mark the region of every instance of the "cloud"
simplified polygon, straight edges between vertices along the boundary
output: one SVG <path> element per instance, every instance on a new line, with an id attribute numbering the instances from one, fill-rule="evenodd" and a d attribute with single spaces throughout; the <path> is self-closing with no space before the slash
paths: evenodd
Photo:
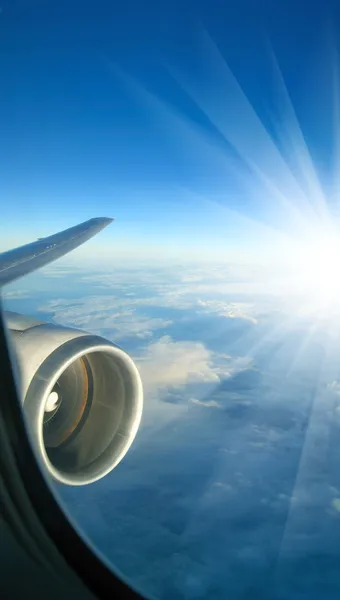
<path id="1" fill-rule="evenodd" d="M 31 291 L 24 289 L 17 289 L 19 290 L 15 290 L 5 291 L 3 293 L 3 297 L 5 300 L 22 299 L 29 298 L 35 294 Z"/>
<path id="2" fill-rule="evenodd" d="M 127 265 L 122 268 L 116 268 L 111 271 L 88 273 L 84 272 L 80 277 L 81 281 L 90 283 L 104 288 L 113 289 L 147 286 L 154 297 L 165 302 L 171 301 L 171 296 L 185 299 L 193 305 L 201 296 L 204 301 L 208 296 L 210 300 L 224 299 L 232 294 L 234 298 L 247 296 L 252 302 L 260 295 L 262 304 L 265 298 L 273 297 L 277 306 L 277 297 L 283 290 L 271 287 L 269 292 L 268 282 L 276 273 L 275 269 L 272 273 L 259 267 L 228 263 L 229 264 L 212 264 L 208 267 L 193 266 L 189 264 L 171 265 L 165 265 L 160 268 L 151 263 L 128 269 Z"/>
<path id="3" fill-rule="evenodd" d="M 113 339 L 119 339 L 123 337 L 132 336 L 140 338 L 148 338 L 152 337 L 153 331 L 159 329 L 164 329 L 172 324 L 172 320 L 156 317 L 152 317 L 138 313 L 134 307 L 135 301 L 132 299 L 117 300 L 116 296 L 99 295 L 66 300 L 64 299 L 58 299 L 40 307 L 39 310 L 51 313 L 53 319 L 61 325 L 71 326 L 91 330 L 91 332 L 106 336 L 110 335 L 108 330 L 111 330 Z"/>
<path id="4" fill-rule="evenodd" d="M 78 275 L 79 273 L 79 269 L 69 269 L 65 268 L 61 269 L 55 269 L 47 270 L 47 268 L 45 268 L 43 272 L 45 277 L 47 277 L 53 279 L 62 279 L 66 276 L 74 275 Z"/>
<path id="5" fill-rule="evenodd" d="M 129 309 L 139 312 L 156 308 L 182 310 L 190 310 L 197 314 L 217 315 L 229 319 L 246 321 L 252 327 L 262 320 L 263 315 L 277 317 L 279 312 L 291 318 L 299 319 L 301 315 L 296 315 L 296 306 L 282 297 L 282 290 L 279 284 L 269 285 L 274 273 L 263 268 L 247 265 L 230 264 L 214 264 L 202 267 L 191 265 L 165 265 L 161 268 L 154 265 L 126 265 L 105 271 L 90 272 L 84 268 L 78 270 L 76 278 L 83 288 L 87 286 L 92 294 L 91 299 L 96 305 L 99 299 L 110 302 L 111 311 L 121 312 Z M 47 304 L 43 308 L 48 310 L 53 308 L 57 318 L 68 303 L 64 298 Z M 60 277 L 58 271 L 51 270 L 47 275 L 52 278 Z M 90 296 L 86 295 L 84 303 L 88 313 Z M 65 270 L 66 277 L 72 270 Z M 60 273 L 64 272 L 60 266 Z M 99 294 L 93 296 L 94 291 Z"/>
<path id="6" fill-rule="evenodd" d="M 338 512 L 340 513 L 340 498 L 334 498 L 331 503 L 333 508 Z"/>
<path id="7" fill-rule="evenodd" d="M 246 314 L 247 304 L 240 307 L 235 303 L 229 305 L 224 302 L 202 302 L 192 298 L 182 299 L 179 290 L 175 291 L 170 284 L 164 284 L 164 293 L 162 297 L 147 295 L 143 297 L 135 296 L 134 287 L 131 283 L 124 292 L 122 297 L 105 293 L 69 299 L 61 298 L 51 301 L 38 308 L 42 311 L 49 312 L 58 324 L 86 329 L 115 341 L 128 336 L 146 341 L 135 356 L 143 381 L 144 387 L 155 394 L 169 404 L 179 404 L 184 401 L 199 404 L 216 408 L 219 404 L 219 398 L 209 398 L 205 397 L 224 380 L 249 367 L 249 359 L 236 358 L 224 353 L 211 352 L 202 342 L 186 341 L 176 341 L 163 331 L 173 324 L 173 319 L 143 314 L 143 307 L 173 305 L 173 307 L 194 305 L 205 312 L 210 311 L 219 313 L 228 311 L 232 319 L 238 316 L 244 319 L 251 318 Z M 149 343 L 155 332 L 161 335 L 159 340 Z M 195 383 L 200 389 L 183 389 Z M 151 274 L 145 274 L 147 281 Z"/>
<path id="8" fill-rule="evenodd" d="M 138 365 L 144 382 L 148 385 L 158 388 L 162 388 L 170 386 L 181 386 L 195 382 L 211 382 L 218 383 L 220 379 L 219 375 L 220 371 L 213 363 L 212 353 L 201 343 L 197 343 L 184 341 L 175 342 L 168 336 L 164 336 L 156 342 L 149 345 L 141 356 L 137 360 Z"/>
<path id="9" fill-rule="evenodd" d="M 176 317 L 173 313 L 164 316 L 166 309 L 181 311 L 191 311 L 193 316 L 208 315 L 215 315 L 226 319 L 241 320 L 252 328 L 258 323 L 259 311 L 253 302 L 239 302 L 238 299 L 245 291 L 243 278 L 248 277 L 249 273 L 243 270 L 237 275 L 230 264 L 228 267 L 215 265 L 208 268 L 189 267 L 139 268 L 118 268 L 114 271 L 93 273 L 79 270 L 77 278 L 81 286 L 81 298 L 77 292 L 77 285 L 73 298 L 57 298 L 37 307 L 39 311 L 50 313 L 55 322 L 62 324 L 86 329 L 115 341 L 128 336 L 140 339 L 150 339 L 155 331 L 165 329 L 173 324 Z M 52 279 L 64 273 L 61 267 L 59 271 L 52 270 L 49 275 Z M 88 288 L 90 293 L 84 294 L 84 286 Z M 156 310 L 164 313 L 153 316 Z M 65 276 L 69 275 L 70 271 L 64 270 Z"/>
<path id="10" fill-rule="evenodd" d="M 163 301 L 153 297 L 137 298 L 130 296 L 122 298 L 105 294 L 73 299 L 58 299 L 40 307 L 40 311 L 49 311 L 52 315 L 54 320 L 60 324 L 88 329 L 92 332 L 107 336 L 112 330 L 112 337 L 116 339 L 127 336 L 133 336 L 144 339 L 150 338 L 155 330 L 165 329 L 174 323 L 171 319 L 146 315 L 140 312 L 140 307 L 153 304 L 157 305 Z M 195 382 L 219 382 L 221 376 L 228 377 L 237 370 L 242 370 L 248 362 L 241 359 L 235 359 L 225 354 L 213 354 L 202 343 L 189 341 L 174 341 L 168 335 L 163 335 L 160 339 L 146 347 L 142 354 L 137 357 L 144 381 L 149 382 L 155 387 L 180 386 Z M 178 305 L 178 296 L 169 295 L 174 306 Z"/>
<path id="11" fill-rule="evenodd" d="M 206 410 L 224 408 L 226 404 L 226 394 L 218 394 L 221 384 L 238 372 L 248 368 L 250 361 L 213 352 L 200 343 L 189 341 L 175 341 L 169 336 L 162 336 L 160 339 L 143 348 L 135 358 L 143 383 L 145 401 L 143 417 L 143 423 L 145 427 L 160 428 L 169 420 L 182 418 L 181 415 L 192 408 L 200 406 Z"/>
<path id="12" fill-rule="evenodd" d="M 206 401 L 193 398 L 195 399 L 190 399 L 190 403 L 201 406 L 212 408 L 221 408 L 221 405 L 217 402 L 214 400 L 206 400 Z"/>
<path id="13" fill-rule="evenodd" d="M 232 319 L 244 319 L 249 321 L 254 324 L 257 324 L 258 320 L 254 315 L 255 309 L 254 305 L 249 303 L 233 302 L 227 302 L 212 300 L 197 300 L 197 307 L 208 313 L 215 313 L 221 316 Z"/>
<path id="14" fill-rule="evenodd" d="M 327 389 L 331 391 L 337 395 L 340 396 L 340 383 L 336 381 L 333 381 L 327 385 Z"/>
<path id="15" fill-rule="evenodd" d="M 268 560 L 280 553 L 288 515 L 302 522 L 302 532 L 308 531 L 308 522 L 304 519 L 305 507 L 312 509 L 320 505 L 319 494 L 310 491 L 310 469 L 306 470 L 306 496 L 299 505 L 289 505 L 304 447 L 304 431 L 308 406 L 301 410 L 300 381 L 288 390 L 280 378 L 273 379 L 252 369 L 235 378 L 235 358 L 210 352 L 204 345 L 190 342 L 176 342 L 166 335 L 141 352 L 152 380 L 170 395 L 171 403 L 158 402 L 160 410 L 155 421 L 166 411 L 180 411 L 177 404 L 185 395 L 185 389 L 193 385 L 217 387 L 227 379 L 228 385 L 223 385 L 221 392 L 226 401 L 189 394 L 187 405 L 177 420 L 141 437 L 128 455 L 122 468 L 99 484 L 103 497 L 94 490 L 84 509 L 83 523 L 88 526 L 88 506 L 97 501 L 99 513 L 93 521 L 94 541 L 127 576 L 135 577 L 137 572 L 146 574 L 151 560 L 154 566 L 150 577 L 159 597 L 173 592 L 168 588 L 173 577 L 178 579 L 178 591 L 188 596 L 184 577 L 186 573 L 197 574 L 198 580 L 209 582 L 207 596 L 214 596 L 217 577 L 222 578 L 221 599 L 232 580 L 236 597 L 242 595 L 237 587 L 241 568 L 248 580 L 253 581 L 255 567 L 262 581 L 268 581 Z M 118 523 L 122 541 L 118 549 L 108 542 Z M 230 418 L 230 411 L 224 408 L 229 405 L 249 409 L 248 413 L 239 413 L 236 420 Z M 197 383 L 191 374 L 197 362 L 200 366 L 202 375 Z M 182 370 L 180 379 L 174 377 L 170 367 L 173 361 Z M 314 536 L 309 542 L 312 553 L 317 551 L 319 538 Z M 295 547 L 294 527 L 290 527 L 287 540 Z M 320 468 L 320 482 L 323 486 L 329 475 Z M 207 406 L 211 400 L 222 404 L 221 409 Z M 280 555 L 283 561 L 287 555 L 287 543 Z M 337 465 L 328 453 L 329 468 Z M 337 504 L 333 504 L 333 518 L 338 514 Z M 146 405 L 150 404 L 150 395 L 146 395 Z M 236 368 L 247 367 L 245 361 Z M 313 525 L 313 513 L 308 518 Z M 323 465 L 322 446 L 320 460 Z M 236 569 L 235 579 L 230 578 Z M 223 371 L 231 375 L 223 376 Z"/>
<path id="16" fill-rule="evenodd" d="M 233 487 L 229 484 L 224 482 L 218 481 L 213 484 L 214 488 L 215 487 L 223 489 L 227 491 L 233 491 Z"/>

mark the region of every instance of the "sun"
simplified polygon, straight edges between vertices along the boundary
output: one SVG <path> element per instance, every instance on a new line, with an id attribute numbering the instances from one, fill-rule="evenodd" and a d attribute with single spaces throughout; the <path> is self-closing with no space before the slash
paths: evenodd
<path id="1" fill-rule="evenodd" d="M 340 231 L 338 235 L 333 229 L 313 231 L 313 234 L 294 243 L 288 257 L 288 266 L 290 274 L 286 282 L 286 293 L 298 295 L 301 302 L 305 304 L 306 311 L 323 313 L 328 310 L 327 316 L 336 313 L 340 315 Z"/>

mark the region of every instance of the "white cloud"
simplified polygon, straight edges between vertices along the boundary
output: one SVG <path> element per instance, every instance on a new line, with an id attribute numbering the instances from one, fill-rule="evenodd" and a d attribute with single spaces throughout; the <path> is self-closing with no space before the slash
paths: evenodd
<path id="1" fill-rule="evenodd" d="M 196 343 L 188 341 L 173 341 L 168 335 L 163 337 L 146 347 L 136 359 L 143 383 L 145 402 L 143 420 L 143 424 L 162 429 L 163 423 L 173 419 L 178 419 L 183 411 L 187 411 L 190 404 L 196 405 L 212 409 L 222 408 L 218 402 L 209 396 L 219 387 L 221 381 L 249 367 L 249 362 L 247 360 L 211 352 L 201 343 Z"/>
<path id="2" fill-rule="evenodd" d="M 89 273 L 84 269 L 79 271 L 76 279 L 92 293 L 79 297 L 76 293 L 74 298 L 59 298 L 37 307 L 40 311 L 50 312 L 55 322 L 65 325 L 77 327 L 108 337 L 114 341 L 130 336 L 142 339 L 150 339 L 155 332 L 171 326 L 175 317 L 172 311 L 170 316 L 162 314 L 152 315 L 153 309 L 186 311 L 190 310 L 195 315 L 215 315 L 220 318 L 239 320 L 250 326 L 256 325 L 260 312 L 253 302 L 238 302 L 240 293 L 245 294 L 253 290 L 252 281 L 258 274 L 241 267 L 237 269 L 230 265 L 211 265 L 209 268 L 189 265 L 157 268 L 144 268 L 133 266 L 129 268 L 125 266 L 114 270 Z M 57 271 L 51 277 L 60 276 Z"/>
<path id="3" fill-rule="evenodd" d="M 149 345 L 137 361 L 143 380 L 148 385 L 158 388 L 162 388 L 170 386 L 180 386 L 195 382 L 219 382 L 219 377 L 220 371 L 213 363 L 213 355 L 202 343 L 198 343 L 183 341 L 175 342 L 168 336 L 164 336 L 156 342 Z"/>
<path id="4" fill-rule="evenodd" d="M 232 485 L 229 484 L 221 481 L 218 481 L 213 484 L 213 487 L 215 487 L 223 489 L 227 491 L 233 491 L 233 489 Z"/>
<path id="5" fill-rule="evenodd" d="M 111 338 L 117 340 L 126 336 L 133 336 L 143 339 L 151 338 L 155 330 L 165 329 L 172 324 L 172 320 L 160 317 L 153 317 L 142 313 L 142 307 L 195 308 L 204 312 L 212 312 L 234 318 L 248 319 L 254 322 L 254 318 L 246 312 L 252 305 L 212 301 L 202 301 L 195 298 L 185 298 L 177 286 L 164 284 L 164 289 L 161 296 L 134 297 L 133 292 L 124 292 L 124 296 L 102 294 L 73 299 L 56 299 L 38 308 L 43 312 L 49 311 L 57 323 L 89 330 L 94 333 L 108 336 L 108 330 L 112 331 Z M 241 370 L 247 366 L 239 358 L 236 366 L 236 360 L 226 355 L 212 355 L 203 344 L 185 341 L 175 342 L 164 335 L 161 339 L 148 347 L 144 356 L 139 359 L 146 379 L 161 387 L 167 385 L 182 385 L 192 382 L 217 382 L 220 376 L 230 376 L 236 369 Z"/>
<path id="6" fill-rule="evenodd" d="M 66 276 L 74 275 L 78 275 L 80 270 L 76 269 L 72 269 L 74 270 L 63 268 L 65 269 L 54 269 L 48 270 L 47 266 L 43 271 L 45 277 L 51 278 L 54 279 L 62 279 Z"/>
<path id="7" fill-rule="evenodd" d="M 277 295 L 281 291 L 268 286 L 270 275 L 262 269 L 230 264 L 212 265 L 206 268 L 180 264 L 171 266 L 165 265 L 161 268 L 150 264 L 142 266 L 131 268 L 124 264 L 124 269 L 119 268 L 109 271 L 103 271 L 89 274 L 85 272 L 80 280 L 111 289 L 116 289 L 120 287 L 145 285 L 152 289 L 155 296 L 166 300 L 173 294 L 179 297 L 189 299 L 194 302 L 201 296 L 213 299 L 224 297 L 231 294 L 235 296 L 246 295 L 252 299 L 260 294 L 262 303 L 264 296 L 274 296 L 277 304 Z"/>
<path id="8" fill-rule="evenodd" d="M 217 401 L 213 400 L 201 400 L 194 398 L 189 400 L 190 403 L 206 407 L 213 408 L 221 408 L 221 406 Z"/>
<path id="9" fill-rule="evenodd" d="M 340 397 L 340 382 L 334 381 L 327 385 L 327 389 L 328 389 L 337 395 L 339 395 Z"/>
<path id="10" fill-rule="evenodd" d="M 31 297 L 34 294 L 28 290 L 24 289 L 17 289 L 19 290 L 15 290 L 5 291 L 3 293 L 3 298 L 6 299 L 10 300 L 15 299 L 19 299 L 17 298 L 23 299 Z"/>
<path id="11" fill-rule="evenodd" d="M 211 313 L 212 312 L 224 317 L 234 319 L 244 319 L 256 324 L 259 320 L 254 316 L 255 310 L 254 305 L 249 303 L 231 302 L 227 302 L 212 300 L 198 300 L 196 305 L 200 308 L 205 312 Z"/>
<path id="12" fill-rule="evenodd" d="M 89 330 L 93 333 L 101 334 L 102 330 L 112 330 L 112 336 L 117 339 L 127 336 L 134 336 L 140 338 L 151 338 L 153 330 L 165 328 L 172 324 L 172 321 L 168 319 L 148 317 L 150 316 L 137 313 L 134 306 L 135 302 L 133 298 L 117 300 L 115 296 L 99 295 L 73 300 L 58 299 L 40 307 L 40 310 L 52 313 L 53 318 L 58 324 L 80 328 Z"/>
<path id="13" fill-rule="evenodd" d="M 57 299 L 41 306 L 39 310 L 51 312 L 55 321 L 60 324 L 87 329 L 94 333 L 108 336 L 108 331 L 112 331 L 110 338 L 116 340 L 129 335 L 144 339 L 150 338 L 155 330 L 165 329 L 172 324 L 172 320 L 144 315 L 140 311 L 142 306 L 159 305 L 183 305 L 179 293 L 171 290 L 161 298 L 152 296 L 144 298 L 129 296 L 120 297 L 105 294 L 73 299 Z M 216 354 L 208 350 L 203 343 L 188 341 L 175 341 L 164 334 L 159 340 L 148 345 L 137 358 L 138 365 L 142 374 L 144 384 L 155 389 L 183 386 L 192 383 L 218 383 L 221 377 L 226 378 L 249 367 L 249 359 L 232 357 L 226 354 Z M 203 308 L 216 311 L 226 310 L 226 304 L 201 303 Z M 246 318 L 246 314 L 239 309 L 242 318 Z M 190 304 L 198 302 L 190 299 Z M 198 397 L 197 402 L 205 401 Z M 235 312 L 236 304 L 232 305 Z"/>
<path id="14" fill-rule="evenodd" d="M 56 322 L 72 324 L 79 327 L 103 328 L 126 329 L 123 324 L 128 320 L 131 333 L 141 333 L 145 322 L 146 329 L 155 329 L 165 327 L 171 323 L 169 320 L 141 317 L 142 309 L 159 308 L 166 308 L 180 310 L 191 310 L 197 313 L 212 314 L 231 319 L 243 319 L 256 325 L 258 321 L 256 308 L 253 304 L 244 302 L 229 302 L 222 300 L 200 298 L 200 293 L 218 294 L 219 290 L 215 286 L 195 285 L 182 285 L 178 283 L 160 283 L 152 285 L 148 282 L 142 284 L 138 281 L 130 285 L 123 282 L 114 284 L 110 279 L 111 283 L 112 294 L 98 294 L 74 299 L 56 299 L 39 308 L 43 311 L 52 312 Z M 144 292 L 146 287 L 148 295 L 140 297 L 140 283 Z"/>

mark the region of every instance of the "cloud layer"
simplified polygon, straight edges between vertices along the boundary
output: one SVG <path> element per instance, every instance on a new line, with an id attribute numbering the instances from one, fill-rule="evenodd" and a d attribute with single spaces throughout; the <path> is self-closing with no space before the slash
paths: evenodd
<path id="1" fill-rule="evenodd" d="M 129 453 L 111 475 L 85 490 L 62 490 L 72 514 L 102 552 L 147 595 L 152 593 L 160 599 L 214 598 L 224 600 L 227 588 L 233 598 L 266 598 L 268 581 L 274 582 L 284 598 L 293 564 L 300 570 L 299 582 L 313 579 L 317 590 L 317 564 L 313 558 L 317 553 L 334 558 L 338 551 L 340 482 L 338 463 L 340 369 L 336 343 L 314 329 L 290 319 L 289 326 L 279 310 L 266 300 L 247 292 L 230 268 L 229 279 L 221 267 L 211 270 L 189 269 L 161 271 L 122 271 L 118 273 L 80 274 L 68 293 L 51 294 L 35 300 L 37 312 L 49 316 L 61 324 L 81 327 L 122 343 L 132 355 L 141 372 L 145 394 L 145 407 L 142 427 Z M 66 289 L 73 281 L 66 275 L 58 277 L 58 287 Z M 323 571 L 334 584 L 334 573 L 324 559 Z"/>

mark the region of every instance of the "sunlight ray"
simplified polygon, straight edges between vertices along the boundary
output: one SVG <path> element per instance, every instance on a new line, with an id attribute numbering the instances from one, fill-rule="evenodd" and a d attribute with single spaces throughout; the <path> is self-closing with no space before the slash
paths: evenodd
<path id="1" fill-rule="evenodd" d="M 286 86 L 277 58 L 272 48 L 270 48 L 270 54 L 273 68 L 278 89 L 279 100 L 278 105 L 281 105 L 281 115 L 278 132 L 279 136 L 283 141 L 287 148 L 290 157 L 295 159 L 296 163 L 296 174 L 299 178 L 301 184 L 306 187 L 306 195 L 311 201 L 313 200 L 319 216 L 329 222 L 329 214 L 325 197 L 319 180 L 307 145 Z"/>
<path id="2" fill-rule="evenodd" d="M 303 358 L 304 354 L 310 343 L 314 335 L 318 328 L 318 322 L 316 321 L 309 324 L 305 333 L 299 345 L 295 350 L 295 352 L 292 356 L 291 365 L 289 369 L 287 370 L 286 377 L 290 377 L 295 370 L 299 365 L 299 361 Z"/>
<path id="3" fill-rule="evenodd" d="M 333 183 L 333 193 L 335 197 L 336 208 L 339 210 L 340 206 L 340 79 L 339 54 L 336 48 L 333 48 L 332 73 L 332 102 L 333 124 Z"/>
<path id="4" fill-rule="evenodd" d="M 303 215 L 312 215 L 310 203 L 294 175 L 257 114 L 208 33 L 203 31 L 203 43 L 206 57 L 209 57 L 209 87 L 198 87 L 193 80 L 183 76 L 171 69 L 172 74 L 211 121 L 224 136 L 236 149 L 244 160 L 256 165 L 260 171 L 266 173 L 268 179 L 276 181 L 282 190 L 282 195 L 287 198 L 302 211 Z"/>
<path id="5" fill-rule="evenodd" d="M 315 389 L 309 412 L 308 425 L 305 432 L 303 444 L 298 462 L 294 484 L 292 488 L 289 507 L 281 540 L 277 559 L 276 574 L 280 569 L 282 560 L 288 557 L 294 541 L 294 535 L 298 529 L 299 515 L 299 510 L 303 509 L 304 502 L 308 502 L 307 492 L 313 499 L 313 490 L 309 483 L 317 484 L 319 478 L 323 484 L 323 470 L 326 466 L 327 462 L 328 445 L 330 433 L 328 420 L 325 416 L 332 402 L 322 391 L 325 372 L 329 363 L 329 355 L 332 350 L 329 343 L 317 374 Z"/>

